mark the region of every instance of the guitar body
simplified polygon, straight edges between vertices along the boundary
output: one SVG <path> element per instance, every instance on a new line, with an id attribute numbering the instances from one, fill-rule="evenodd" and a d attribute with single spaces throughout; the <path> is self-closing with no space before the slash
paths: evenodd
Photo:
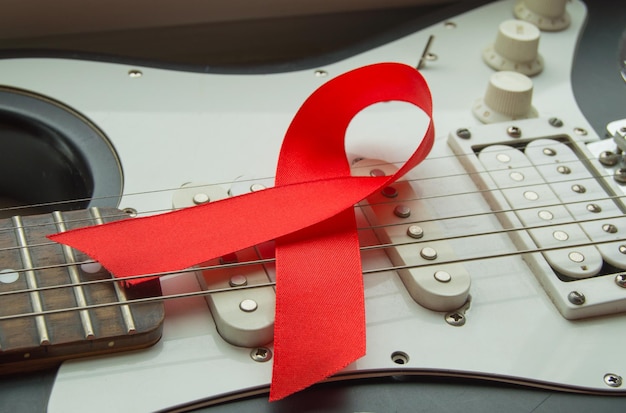
<path id="1" fill-rule="evenodd" d="M 424 376 L 477 379 L 568 392 L 614 396 L 626 396 L 626 361 L 620 355 L 622 343 L 626 342 L 626 289 L 611 280 L 598 290 L 602 300 L 606 290 L 614 304 L 581 313 L 576 305 L 554 296 L 571 285 L 557 280 L 552 288 L 545 277 L 555 276 L 529 236 L 513 237 L 507 225 L 519 218 L 505 219 L 492 211 L 515 209 L 487 196 L 493 183 L 476 178 L 482 167 L 475 149 L 458 137 L 457 129 L 468 128 L 477 147 L 511 142 L 506 130 L 513 124 L 522 130 L 525 145 L 538 139 L 569 143 L 581 159 L 594 158 L 600 151 L 592 146 L 600 139 L 576 103 L 570 77 L 575 51 L 587 17 L 586 5 L 576 0 L 566 5 L 572 21 L 566 31 L 541 33 L 540 50 L 546 63 L 542 73 L 532 78 L 534 86 L 533 103 L 540 117 L 483 126 L 471 112 L 475 100 L 483 96 L 493 70 L 481 61 L 481 50 L 495 39 L 498 22 L 512 18 L 513 1 L 498 1 L 481 6 L 362 53 L 313 69 L 267 74 L 205 74 L 91 61 L 35 58 L 0 60 L 3 85 L 53 99 L 80 114 L 106 138 L 103 165 L 118 164 L 117 170 L 97 169 L 95 194 L 117 189 L 111 198 L 97 197 L 91 204 L 114 207 L 146 215 L 178 207 L 180 190 L 185 184 L 210 185 L 233 191 L 239 181 L 272 178 L 282 138 L 294 113 L 307 96 L 328 79 L 366 64 L 389 61 L 416 65 L 430 35 L 435 36 L 431 51 L 438 59 L 428 60 L 422 70 L 433 96 L 436 143 L 428 158 L 409 175 L 411 189 L 423 202 L 417 222 L 435 222 L 451 252 L 470 277 L 469 298 L 454 310 L 433 310 L 415 301 L 405 279 L 392 270 L 378 271 L 398 264 L 381 248 L 363 252 L 367 331 L 367 354 L 331 379 L 348 380 L 371 377 Z M 85 410 L 96 411 L 154 411 L 197 403 L 213 404 L 267 392 L 273 365 L 250 357 L 255 348 L 233 345 L 224 339 L 204 296 L 166 301 L 162 339 L 148 349 L 64 362 L 55 377 L 47 409 L 51 413 Z M 412 107 L 394 102 L 376 105 L 359 114 L 348 131 L 347 152 L 354 158 L 373 158 L 391 162 L 402 161 L 414 150 L 425 126 L 425 116 Z M 162 295 L 200 291 L 203 287 L 193 271 L 161 278 Z M 370 229 L 361 232 L 362 243 L 375 246 L 384 235 Z M 373 224 L 366 205 L 358 215 L 360 228 Z M 619 185 L 607 179 L 606 192 L 621 195 Z M 268 263 L 263 269 L 273 281 L 273 266 Z M 106 183 L 109 177 L 123 181 L 118 187 Z M 450 321 L 451 314 L 463 317 L 462 324 Z M 556 129 L 549 120 L 557 117 L 563 124 Z M 597 298 L 590 294 L 585 305 L 592 306 Z M 598 169 L 588 169 L 596 176 L 606 173 Z"/>

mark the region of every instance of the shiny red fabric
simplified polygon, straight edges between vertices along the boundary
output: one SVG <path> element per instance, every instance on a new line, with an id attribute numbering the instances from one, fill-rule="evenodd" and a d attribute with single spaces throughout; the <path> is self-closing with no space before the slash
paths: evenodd
<path id="1" fill-rule="evenodd" d="M 432 121 L 416 150 L 395 175 L 386 177 L 352 177 L 344 148 L 345 132 L 351 119 L 366 106 L 385 101 L 404 101 L 419 106 L 430 118 L 432 114 L 431 96 L 426 82 L 414 68 L 399 63 L 381 63 L 357 69 L 331 80 L 313 93 L 296 114 L 284 138 L 276 173 L 276 186 L 265 190 L 164 214 L 115 222 L 51 235 L 49 239 L 77 248 L 97 260 L 117 277 L 175 271 L 272 239 L 276 239 L 276 309 L 274 339 L 274 360 L 270 400 L 278 400 L 332 375 L 365 354 L 365 324 L 363 286 L 359 247 L 353 206 L 370 194 L 387 186 L 423 160 L 433 146 L 434 132 Z"/>

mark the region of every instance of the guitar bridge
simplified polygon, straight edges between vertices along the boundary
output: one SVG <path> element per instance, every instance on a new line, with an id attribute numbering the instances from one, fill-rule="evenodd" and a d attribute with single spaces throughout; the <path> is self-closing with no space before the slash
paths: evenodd
<path id="1" fill-rule="evenodd" d="M 626 292 L 623 281 L 626 264 L 626 221 L 623 197 L 612 178 L 602 173 L 602 167 L 585 147 L 585 135 L 581 129 L 551 123 L 542 119 L 518 121 L 514 127 L 517 133 L 509 133 L 512 127 L 499 124 L 476 127 L 462 134 L 451 133 L 448 143 L 472 178 L 548 295 L 565 318 L 573 319 L 610 314 L 626 310 Z"/>

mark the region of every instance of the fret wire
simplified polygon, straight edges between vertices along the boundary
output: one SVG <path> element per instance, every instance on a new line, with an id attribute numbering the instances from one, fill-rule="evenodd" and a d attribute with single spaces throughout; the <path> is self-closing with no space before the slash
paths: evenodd
<path id="1" fill-rule="evenodd" d="M 371 275 L 383 273 L 391 271 L 405 270 L 432 266 L 503 258 L 547 252 L 552 251 L 586 246 L 588 244 L 576 244 L 565 247 L 553 248 L 540 248 L 517 251 L 506 252 L 484 256 L 479 256 L 449 260 L 445 260 L 417 265 L 412 265 L 394 266 L 361 271 L 363 275 Z M 237 287 L 229 287 L 184 293 L 133 299 L 123 302 L 91 304 L 85 308 L 89 310 L 103 308 L 108 308 L 127 304 L 131 305 L 156 302 L 174 299 L 178 299 L 205 296 L 211 294 L 237 290 L 243 290 L 266 287 L 274 287 L 276 282 L 267 282 L 267 283 L 248 285 Z M 0 316 L 0 321 L 12 319 L 31 317 L 41 317 L 47 315 L 76 311 L 80 311 L 82 308 L 74 307 L 75 308 L 56 309 L 37 312 L 5 316 Z M 617 272 L 610 274 L 606 274 L 603 276 L 613 276 L 623 272 Z M 613 241 L 598 242 L 598 244 L 613 242 Z M 148 276 L 138 276 L 138 278 Z"/>
<path id="2" fill-rule="evenodd" d="M 75 260 L 73 249 L 66 245 L 60 244 L 67 264 L 66 268 L 72 284 L 72 288 L 76 302 L 79 307 L 84 308 L 87 306 L 87 302 Z M 95 338 L 95 334 L 91 317 L 88 310 L 80 310 L 79 314 L 86 339 L 90 340 Z M 62 232 L 66 231 L 66 227 L 63 222 L 63 218 L 61 212 L 55 210 L 52 214 L 54 220 L 58 231 Z"/>
<path id="3" fill-rule="evenodd" d="M 120 309 L 127 334 L 131 335 L 136 333 L 137 331 L 133 315 L 130 308 L 127 304 L 123 304 L 118 308 Z M 112 283 L 118 302 L 126 302 L 127 300 L 126 294 L 117 281 Z M 96 224 L 100 225 L 104 223 L 103 219 L 98 208 L 93 207 L 89 209 L 91 215 L 93 219 Z"/>
<path id="4" fill-rule="evenodd" d="M 29 288 L 29 296 L 34 313 L 42 313 L 43 309 L 40 293 L 35 290 L 38 286 L 35 271 L 32 270 L 33 264 L 29 249 L 27 248 L 20 249 L 23 266 L 25 267 L 25 273 L 27 284 Z M 36 326 L 39 337 L 39 341 L 40 345 L 50 345 L 50 340 L 46 321 L 43 315 L 37 315 L 35 319 Z M 21 217 L 13 217 L 12 221 L 15 228 L 15 233 L 18 244 L 24 247 L 28 247 L 28 244 L 25 231 L 22 225 L 23 223 Z"/>

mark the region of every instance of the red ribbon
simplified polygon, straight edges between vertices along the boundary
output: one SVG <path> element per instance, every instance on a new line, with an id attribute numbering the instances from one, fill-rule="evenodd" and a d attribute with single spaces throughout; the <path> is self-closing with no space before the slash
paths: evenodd
<path id="1" fill-rule="evenodd" d="M 418 148 L 396 174 L 386 177 L 352 177 L 344 148 L 344 138 L 349 122 L 359 111 L 375 103 L 394 100 L 413 103 L 432 118 L 431 96 L 425 80 L 414 68 L 398 63 L 383 63 L 360 68 L 337 77 L 316 90 L 304 103 L 295 116 L 284 138 L 277 167 L 275 187 L 260 191 L 164 214 L 121 221 L 50 235 L 49 239 L 77 248 L 97 260 L 117 277 L 175 271 L 276 238 L 276 308 L 274 342 L 275 352 L 270 400 L 278 400 L 330 376 L 365 354 L 365 336 L 364 301 L 360 254 L 353 206 L 372 193 L 392 183 L 424 159 L 433 145 L 434 135 L 432 120 Z"/>

